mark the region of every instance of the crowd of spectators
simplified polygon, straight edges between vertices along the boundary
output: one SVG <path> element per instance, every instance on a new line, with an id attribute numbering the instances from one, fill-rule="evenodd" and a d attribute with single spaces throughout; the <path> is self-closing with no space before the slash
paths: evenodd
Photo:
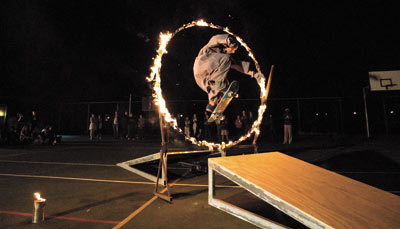
<path id="1" fill-rule="evenodd" d="M 7 118 L 5 127 L 2 131 L 2 136 L 3 140 L 6 145 L 11 145 L 42 144 L 54 145 L 61 140 L 56 134 L 54 129 L 52 125 L 45 125 L 38 117 L 36 111 L 32 111 L 29 115 L 24 116 L 24 113 L 18 113 L 14 116 L 11 116 Z"/>
<path id="2" fill-rule="evenodd" d="M 101 140 L 104 133 L 104 121 L 110 121 L 112 125 L 113 137 L 115 139 L 121 139 L 131 141 L 138 140 L 142 140 L 144 137 L 145 120 L 141 114 L 134 116 L 133 113 L 128 113 L 126 110 L 122 115 L 117 111 L 115 111 L 113 116 L 108 116 L 108 118 L 102 117 L 104 116 L 100 114 L 96 115 L 93 112 L 90 116 L 89 121 L 88 133 L 89 131 L 89 138 L 91 141 L 96 140 Z"/>
<path id="3" fill-rule="evenodd" d="M 221 120 L 210 123 L 208 121 L 210 115 L 206 112 L 202 115 L 193 114 L 188 116 L 178 115 L 176 117 L 178 125 L 186 136 L 190 137 L 194 137 L 199 140 L 224 142 L 228 142 L 244 135 L 250 130 L 255 117 L 251 111 L 242 110 L 241 113 L 236 115 L 236 119 L 231 119 L 226 116 Z M 36 111 L 32 111 L 26 116 L 21 113 L 8 117 L 5 127 L 1 134 L 3 144 L 12 145 L 43 144 L 54 145 L 61 141 L 61 137 L 57 136 L 52 125 L 44 124 L 38 117 Z M 88 128 L 88 133 L 90 141 L 102 139 L 104 134 L 110 133 L 104 130 L 106 126 L 112 127 L 112 135 L 114 139 L 133 141 L 138 140 L 143 140 L 148 131 L 146 131 L 146 120 L 142 114 L 135 115 L 127 112 L 120 113 L 116 111 L 113 116 L 90 113 Z M 267 133 L 272 141 L 277 141 L 277 135 L 272 118 L 272 114 L 267 114 L 263 121 L 261 128 L 263 134 Z M 292 144 L 291 122 L 292 118 L 287 108 L 283 117 L 284 123 L 284 140 L 283 144 Z M 168 131 L 172 134 L 177 133 L 174 131 Z"/>
<path id="4" fill-rule="evenodd" d="M 256 117 L 254 116 L 252 111 L 247 111 L 244 109 L 238 114 L 234 120 L 230 119 L 226 116 L 221 120 L 217 120 L 211 123 L 208 123 L 209 115 L 206 111 L 199 122 L 198 115 L 194 114 L 192 120 L 189 115 L 184 117 L 180 115 L 177 116 L 178 125 L 183 131 L 186 136 L 190 137 L 194 137 L 199 140 L 215 141 L 222 142 L 228 142 L 247 134 L 250 130 L 254 122 Z M 263 121 L 260 127 L 262 137 L 272 142 L 278 142 L 279 140 L 278 133 L 272 115 L 267 113 L 264 117 Z M 292 134 L 292 117 L 289 108 L 285 108 L 283 117 L 279 117 L 278 123 L 283 123 L 284 137 L 283 144 L 291 144 L 293 139 Z"/>
<path id="5" fill-rule="evenodd" d="M 211 123 L 208 122 L 209 114 L 205 111 L 201 121 L 195 113 L 192 117 L 179 115 L 177 117 L 178 126 L 182 129 L 185 135 L 189 137 L 194 137 L 200 140 L 214 141 L 225 142 L 232 140 L 232 138 L 239 137 L 246 133 L 251 129 L 251 125 L 254 121 L 254 117 L 252 112 L 246 112 L 246 110 L 242 110 L 241 114 L 238 114 L 236 120 L 232 121 L 226 116 L 221 120 L 217 120 Z"/>

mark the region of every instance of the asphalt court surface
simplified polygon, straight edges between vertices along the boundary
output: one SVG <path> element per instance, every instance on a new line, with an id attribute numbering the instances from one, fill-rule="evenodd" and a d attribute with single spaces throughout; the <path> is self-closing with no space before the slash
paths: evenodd
<path id="1" fill-rule="evenodd" d="M 88 142 L 85 137 L 80 141 L 65 142 L 55 146 L 30 146 L 0 147 L 0 228 L 112 228 L 121 226 L 121 228 L 256 228 L 255 226 L 208 205 L 208 175 L 203 173 L 193 173 L 189 167 L 181 166 L 177 163 L 169 165 L 171 191 L 173 198 L 172 204 L 153 197 L 154 183 L 115 165 L 118 163 L 158 152 L 161 144 L 158 139 L 148 139 L 142 142 L 128 142 L 109 140 L 98 142 Z M 260 152 L 280 151 L 325 168 L 332 170 L 400 196 L 400 169 L 397 139 L 367 141 L 362 139 L 352 140 L 345 138 L 336 139 L 326 138 L 309 138 L 290 145 L 260 141 Z M 278 222 L 293 228 L 304 228 L 298 223 L 221 176 L 216 176 L 216 183 L 218 187 L 216 191 L 217 197 Z M 46 220 L 38 224 L 32 224 L 33 201 L 33 192 L 40 192 L 47 201 L 45 209 Z M 182 149 L 187 150 L 192 145 L 178 144 Z M 252 152 L 247 149 L 236 149 L 240 152 Z"/>

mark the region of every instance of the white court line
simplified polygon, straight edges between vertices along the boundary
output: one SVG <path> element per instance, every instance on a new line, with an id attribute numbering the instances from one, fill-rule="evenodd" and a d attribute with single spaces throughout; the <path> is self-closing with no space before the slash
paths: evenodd
<path id="1" fill-rule="evenodd" d="M 49 162 L 31 161 L 24 161 L 6 160 L 0 160 L 0 162 L 13 163 L 24 163 L 37 164 L 41 164 L 58 165 L 70 165 L 87 166 L 95 166 L 112 167 L 117 167 L 117 165 L 111 164 L 99 164 L 81 163 L 76 163 L 58 162 Z"/>
<path id="2" fill-rule="evenodd" d="M 35 175 L 19 174 L 0 174 L 0 176 L 18 177 L 29 178 L 33 178 L 54 179 L 68 180 L 81 181 L 101 182 L 112 183 L 133 184 L 138 184 L 153 185 L 156 183 L 154 182 L 150 182 L 130 181 L 110 180 L 99 179 L 83 178 L 66 177 L 50 176 Z M 199 184 L 174 184 L 174 186 L 179 186 L 200 187 L 208 187 L 208 184 L 203 184 L 205 185 Z M 241 188 L 240 186 L 222 185 L 216 185 L 216 187 L 225 188 Z"/>
<path id="3" fill-rule="evenodd" d="M 112 228 L 115 229 L 119 229 L 121 228 L 127 223 L 131 220 L 138 214 L 144 210 L 146 208 L 158 198 L 157 196 L 153 196 L 152 198 L 145 203 L 140 207 L 133 212 L 127 217 L 114 227 Z M 161 191 L 160 193 L 163 193 L 168 190 L 168 186 L 171 187 L 178 183 L 180 180 L 180 179 L 187 175 L 190 171 L 187 171 L 182 177 L 177 179 L 170 184 L 162 190 Z"/>
<path id="4" fill-rule="evenodd" d="M 83 178 L 65 177 L 51 176 L 33 175 L 19 174 L 0 174 L 0 176 L 18 177 L 29 178 L 33 178 L 54 179 L 68 180 L 81 181 L 102 182 L 108 183 L 112 183 L 131 184 L 136 184 L 153 185 L 156 183 L 154 182 L 149 182 L 131 181 L 111 180 Z M 174 184 L 174 186 L 178 186 L 197 187 L 208 187 L 208 184 Z M 216 185 L 216 187 L 223 188 L 241 188 L 240 186 L 228 185 Z M 389 190 L 386 192 L 395 193 L 400 193 L 400 191 L 398 190 Z"/>
<path id="5" fill-rule="evenodd" d="M 66 165 L 87 166 L 91 166 L 110 167 L 120 167 L 114 164 L 100 164 L 82 163 L 77 163 L 59 162 L 52 162 L 34 161 L 25 161 L 7 160 L 0 160 L 0 162 L 9 163 L 20 163 L 35 164 L 39 164 L 58 165 Z M 169 167 L 169 169 L 182 170 L 188 170 L 189 168 L 171 167 Z"/>
<path id="6" fill-rule="evenodd" d="M 0 162 L 13 163 L 19 163 L 38 164 L 58 165 L 67 165 L 86 166 L 90 166 L 109 167 L 120 167 L 114 164 L 102 164 L 82 163 L 78 163 L 58 162 L 52 162 L 32 161 L 26 161 L 6 160 L 0 160 Z M 376 171 L 378 172 L 368 172 L 348 171 L 332 171 L 334 172 L 342 174 L 400 174 L 400 172 L 382 172 Z M 179 170 L 185 170 L 190 168 L 188 168 L 170 167 L 168 168 Z M 24 154 L 28 154 L 26 153 L 22 153 L 21 155 Z"/>
<path id="7" fill-rule="evenodd" d="M 35 178 L 54 179 L 68 180 L 83 181 L 101 182 L 114 183 L 134 184 L 150 184 L 154 185 L 154 183 L 152 182 L 145 182 L 133 181 L 129 181 L 109 180 L 98 179 L 84 178 L 68 177 L 48 176 L 36 175 L 18 174 L 0 174 L 0 176 L 20 177 L 29 178 Z"/>

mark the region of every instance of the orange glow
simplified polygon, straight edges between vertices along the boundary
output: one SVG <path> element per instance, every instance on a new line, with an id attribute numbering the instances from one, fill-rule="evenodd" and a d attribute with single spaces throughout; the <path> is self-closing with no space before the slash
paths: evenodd
<path id="1" fill-rule="evenodd" d="M 160 33 L 159 42 L 159 47 L 157 51 L 157 55 L 153 58 L 153 65 L 150 69 L 150 75 L 145 79 L 152 84 L 153 90 L 153 103 L 159 107 L 159 111 L 166 122 L 174 128 L 175 130 L 184 135 L 183 130 L 179 128 L 176 119 L 173 119 L 166 106 L 166 102 L 162 96 L 160 71 L 162 64 L 162 55 L 168 52 L 166 48 L 170 40 L 179 32 L 190 27 L 197 26 L 208 27 L 221 30 L 235 37 L 242 46 L 244 47 L 255 64 L 257 72 L 261 73 L 260 67 L 251 50 L 243 40 L 238 36 L 230 32 L 228 28 L 208 23 L 201 19 L 184 25 L 179 28 L 172 33 L 168 32 L 164 33 Z M 271 78 L 270 74 L 268 81 L 267 89 L 265 86 L 265 78 L 261 79 L 258 83 L 260 90 L 260 100 L 261 102 L 258 111 L 258 117 L 254 122 L 250 130 L 246 134 L 235 141 L 233 141 L 218 143 L 208 142 L 204 140 L 200 141 L 193 137 L 185 136 L 185 139 L 199 146 L 206 146 L 211 150 L 215 149 L 222 150 L 233 146 L 249 138 L 253 133 L 257 136 L 260 132 L 259 128 L 262 121 L 263 115 L 266 109 L 266 103 L 268 95 Z"/>

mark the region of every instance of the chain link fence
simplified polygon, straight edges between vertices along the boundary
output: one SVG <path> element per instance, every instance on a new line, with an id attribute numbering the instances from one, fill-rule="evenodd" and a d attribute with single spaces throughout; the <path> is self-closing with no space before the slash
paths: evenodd
<path id="1" fill-rule="evenodd" d="M 366 120 L 364 102 L 362 97 L 335 97 L 319 98 L 270 98 L 267 103 L 267 109 L 264 115 L 261 132 L 265 131 L 274 135 L 281 135 L 283 122 L 282 118 L 284 109 L 289 108 L 293 116 L 293 131 L 299 135 L 353 134 L 366 134 Z M 141 101 L 125 101 L 78 103 L 60 104 L 57 125 L 59 134 L 88 134 L 89 114 L 102 115 L 104 120 L 104 134 L 112 134 L 112 119 L 116 110 L 121 116 L 130 109 L 136 119 L 141 113 L 146 121 L 146 131 L 152 134 L 158 134 L 158 113 L 148 104 L 149 100 L 145 99 Z M 367 96 L 369 129 L 371 134 L 400 134 L 400 96 Z M 167 101 L 167 106 L 171 114 L 178 119 L 179 126 L 183 129 L 185 116 L 191 120 L 196 112 L 199 121 L 203 121 L 206 100 L 178 100 L 176 101 Z M 259 100 L 247 99 L 234 99 L 226 111 L 226 115 L 229 121 L 229 126 L 231 133 L 235 133 L 234 120 L 245 111 L 247 115 L 251 112 L 256 119 L 259 104 Z"/>

